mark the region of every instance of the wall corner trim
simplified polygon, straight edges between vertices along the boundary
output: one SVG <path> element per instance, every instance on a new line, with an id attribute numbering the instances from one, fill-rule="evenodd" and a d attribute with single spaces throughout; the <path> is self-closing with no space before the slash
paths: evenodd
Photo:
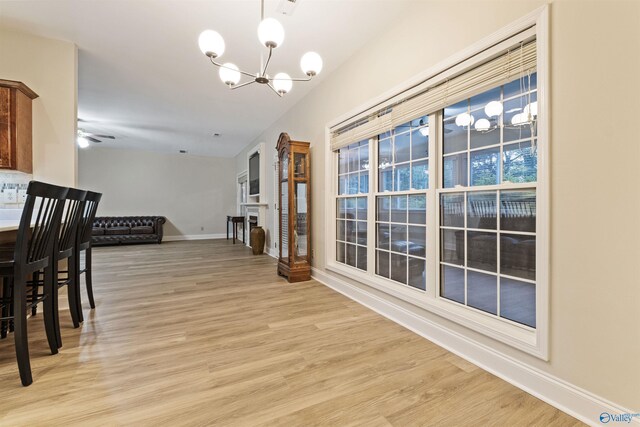
<path id="1" fill-rule="evenodd" d="M 423 337 L 549 404 L 591 426 L 600 426 L 599 417 L 604 411 L 612 414 L 635 413 L 565 381 L 496 351 L 461 334 L 443 327 L 427 319 L 417 315 L 387 300 L 348 283 L 336 276 L 312 267 L 312 278 L 334 290 Z M 640 417 L 632 417 L 632 425 L 640 425 Z"/>

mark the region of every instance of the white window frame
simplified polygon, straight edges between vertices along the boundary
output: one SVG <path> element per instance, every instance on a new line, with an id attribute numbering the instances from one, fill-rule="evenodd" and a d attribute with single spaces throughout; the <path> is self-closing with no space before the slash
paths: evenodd
<path id="1" fill-rule="evenodd" d="M 326 166 L 325 185 L 325 243 L 326 269 L 357 281 L 469 328 L 541 359 L 549 361 L 549 275 L 550 267 L 549 248 L 550 195 L 549 130 L 550 113 L 549 105 L 549 8 L 545 5 L 406 82 L 379 96 L 328 123 L 325 129 L 325 162 Z M 404 92 L 435 76 L 444 81 L 454 73 L 457 65 L 475 56 L 479 62 L 486 50 L 535 26 L 537 54 L 538 140 L 537 150 L 538 178 L 537 183 L 513 184 L 513 188 L 537 187 L 536 252 L 536 325 L 535 329 L 482 312 L 439 297 L 439 266 L 437 253 L 439 246 L 439 214 L 436 185 L 441 179 L 441 153 L 437 146 L 442 120 L 440 113 L 430 114 L 429 155 L 430 186 L 427 190 L 427 290 L 423 291 L 375 275 L 375 202 L 378 185 L 378 173 L 371 168 L 370 173 L 368 200 L 368 243 L 367 272 L 336 262 L 336 206 L 338 159 L 330 147 L 331 129 L 339 124 Z M 377 165 L 377 143 L 373 137 L 370 141 L 370 165 Z M 501 190 L 508 189 L 503 184 Z M 475 190 L 481 187 L 470 187 Z"/>

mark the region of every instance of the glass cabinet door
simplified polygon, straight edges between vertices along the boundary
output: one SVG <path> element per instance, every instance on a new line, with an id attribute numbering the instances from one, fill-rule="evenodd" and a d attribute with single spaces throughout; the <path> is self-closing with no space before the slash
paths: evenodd
<path id="1" fill-rule="evenodd" d="M 307 183 L 301 182 L 295 182 L 295 197 L 294 201 L 295 207 L 294 230 L 294 260 L 297 261 L 306 260 L 308 251 L 307 215 Z"/>
<path id="2" fill-rule="evenodd" d="M 280 215 L 281 220 L 280 225 L 281 234 L 280 253 L 280 258 L 288 259 L 289 255 L 289 212 L 288 175 L 288 156 L 286 152 L 281 156 L 281 181 L 280 186 L 281 186 Z"/>

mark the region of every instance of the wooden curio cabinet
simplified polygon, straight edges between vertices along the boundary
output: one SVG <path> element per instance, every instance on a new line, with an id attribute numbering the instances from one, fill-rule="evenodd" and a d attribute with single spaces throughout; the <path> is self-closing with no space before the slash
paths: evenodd
<path id="1" fill-rule="evenodd" d="M 278 274 L 287 277 L 289 282 L 296 282 L 310 280 L 311 226 L 311 206 L 310 163 L 309 142 L 292 141 L 287 133 L 281 133 L 276 148 L 278 152 L 279 206 L 279 219 L 280 223 Z"/>

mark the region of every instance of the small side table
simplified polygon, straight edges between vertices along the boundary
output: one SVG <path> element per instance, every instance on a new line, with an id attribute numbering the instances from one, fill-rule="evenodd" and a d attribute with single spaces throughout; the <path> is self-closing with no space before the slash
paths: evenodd
<path id="1" fill-rule="evenodd" d="M 226 226 L 227 230 L 227 234 L 226 238 L 229 239 L 229 223 L 231 223 L 233 228 L 233 245 L 238 237 L 237 224 L 243 224 L 243 229 L 242 242 L 245 243 L 245 228 L 244 224 L 245 218 L 244 216 L 227 216 L 227 221 Z"/>

